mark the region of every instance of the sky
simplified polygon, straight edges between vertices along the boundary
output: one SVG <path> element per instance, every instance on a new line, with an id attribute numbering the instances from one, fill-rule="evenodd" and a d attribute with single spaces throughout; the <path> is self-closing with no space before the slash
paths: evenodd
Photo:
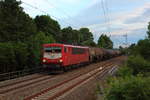
<path id="1" fill-rule="evenodd" d="M 117 47 L 121 45 L 125 45 L 126 41 L 125 34 L 127 34 L 127 42 L 128 44 L 137 43 L 138 40 L 143 39 L 146 37 L 146 33 L 148 24 L 149 21 L 150 23 L 150 0 L 21 0 L 22 2 L 21 6 L 23 7 L 25 12 L 29 14 L 31 17 L 35 18 L 35 16 L 40 15 L 45 15 L 45 14 L 49 15 L 60 23 L 62 29 L 63 28 L 69 26 L 74 27 L 72 28 L 78 29 L 82 27 L 86 27 L 90 29 L 90 30 L 93 34 L 94 38 L 95 43 L 98 39 L 101 34 L 107 34 L 111 39 L 114 43 L 114 47 Z"/>

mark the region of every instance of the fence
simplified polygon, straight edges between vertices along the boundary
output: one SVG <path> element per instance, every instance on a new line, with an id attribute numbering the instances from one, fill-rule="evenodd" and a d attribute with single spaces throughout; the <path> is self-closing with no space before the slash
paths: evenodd
<path id="1" fill-rule="evenodd" d="M 38 72 L 40 72 L 41 68 L 42 67 L 35 67 L 37 68 L 27 69 L 26 69 L 18 71 L 11 72 L 5 73 L 0 74 L 0 81 L 2 81 L 12 79 L 23 76 L 31 74 Z"/>

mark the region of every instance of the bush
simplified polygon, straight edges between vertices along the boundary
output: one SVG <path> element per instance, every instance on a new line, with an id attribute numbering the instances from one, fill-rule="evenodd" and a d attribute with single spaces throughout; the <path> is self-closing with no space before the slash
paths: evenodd
<path id="1" fill-rule="evenodd" d="M 126 77 L 132 76 L 133 70 L 130 68 L 126 66 L 123 66 L 119 68 L 116 74 L 116 76 L 125 78 Z"/>
<path id="2" fill-rule="evenodd" d="M 23 70 L 25 66 L 26 68 L 28 60 L 29 53 L 27 49 L 27 44 L 19 42 L 18 43 L 14 43 L 12 44 L 13 46 L 15 57 L 16 58 L 14 58 L 17 63 L 15 66 L 17 67 L 17 70 Z"/>
<path id="3" fill-rule="evenodd" d="M 0 43 L 0 73 L 5 72 L 12 71 L 10 70 L 16 69 L 14 67 L 16 64 L 16 62 L 14 58 L 15 58 L 14 50 L 12 44 L 13 43 Z"/>
<path id="4" fill-rule="evenodd" d="M 27 61 L 29 53 L 28 53 L 27 49 L 27 45 L 23 43 L 0 43 L 0 73 L 7 72 L 9 72 L 19 70 L 24 69 L 25 66 L 27 66 Z"/>
<path id="5" fill-rule="evenodd" d="M 150 63 L 140 56 L 133 56 L 129 57 L 129 58 L 127 62 L 127 66 L 133 70 L 133 75 L 141 74 L 146 75 L 146 73 L 150 72 Z"/>
<path id="6" fill-rule="evenodd" d="M 138 45 L 138 51 L 141 56 L 145 58 L 143 59 L 149 60 L 150 62 L 150 55 L 149 57 L 150 53 L 150 39 L 143 39 L 145 40 L 141 40 L 139 41 L 137 47 Z"/>
<path id="7" fill-rule="evenodd" d="M 105 99 L 108 100 L 149 100 L 150 96 L 150 78 L 134 77 L 127 77 L 125 78 L 117 79 L 113 79 L 115 80 L 111 82 L 110 87 L 107 91 Z"/>

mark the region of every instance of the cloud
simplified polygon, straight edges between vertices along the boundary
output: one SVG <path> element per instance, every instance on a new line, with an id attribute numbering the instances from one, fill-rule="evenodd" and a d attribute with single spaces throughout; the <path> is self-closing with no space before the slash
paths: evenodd
<path id="1" fill-rule="evenodd" d="M 126 24 L 128 24 L 140 22 L 145 22 L 150 21 L 150 3 L 145 4 L 142 8 L 140 8 L 135 10 L 135 13 L 132 13 L 135 15 L 125 21 Z"/>
<path id="2" fill-rule="evenodd" d="M 87 25 L 88 29 L 89 27 L 93 33 L 95 37 L 95 41 L 97 41 L 98 38 L 96 37 L 98 37 L 103 33 L 107 33 L 105 34 L 109 35 L 111 34 L 112 36 L 117 35 L 119 36 L 124 34 L 127 33 L 128 33 L 128 35 L 132 37 L 132 34 L 134 34 L 138 33 L 138 35 L 137 35 L 139 38 L 145 36 L 148 23 L 149 20 L 150 22 L 150 16 L 149 18 L 150 14 L 149 12 L 150 10 L 150 4 L 148 3 L 147 2 L 144 6 L 137 8 L 129 12 L 124 13 L 120 12 L 118 13 L 114 13 L 111 17 L 111 24 L 110 29 L 109 29 L 111 33 L 109 33 L 107 28 L 107 24 L 103 23 Z M 140 35 L 144 32 L 139 30 L 145 30 L 145 33 L 143 33 L 145 35 Z M 136 31 L 138 30 L 139 32 Z M 127 22 L 128 20 L 128 24 Z M 134 20 L 136 21 L 133 21 Z"/>
<path id="3" fill-rule="evenodd" d="M 35 6 L 47 12 L 51 15 L 52 15 L 56 16 L 62 20 L 55 19 L 58 20 L 62 27 L 65 27 L 69 25 L 75 28 L 87 27 L 92 31 L 94 36 L 94 40 L 97 41 L 99 37 L 102 33 L 104 33 L 108 35 L 115 36 L 114 41 L 116 41 L 116 43 L 119 43 L 117 39 L 115 39 L 116 37 L 121 38 L 120 36 L 121 36 L 127 32 L 130 38 L 128 38 L 135 42 L 136 41 L 141 38 L 145 36 L 148 23 L 149 20 L 150 22 L 150 2 L 146 0 L 141 0 L 143 1 L 137 0 L 126 0 L 122 1 L 118 0 L 103 0 L 105 1 L 105 5 L 107 4 L 109 8 L 108 12 L 107 10 L 108 16 L 106 16 L 110 19 L 110 23 L 105 23 L 105 17 L 104 17 L 102 8 L 101 4 L 101 0 L 50 0 L 21 0 Z M 32 17 L 43 14 L 45 14 L 28 6 L 24 4 L 21 5 L 26 9 L 24 10 L 32 16 Z M 67 15 L 63 13 L 66 11 Z M 134 34 L 136 34 L 136 38 L 135 39 Z M 144 36 L 143 32 L 145 32 Z"/>

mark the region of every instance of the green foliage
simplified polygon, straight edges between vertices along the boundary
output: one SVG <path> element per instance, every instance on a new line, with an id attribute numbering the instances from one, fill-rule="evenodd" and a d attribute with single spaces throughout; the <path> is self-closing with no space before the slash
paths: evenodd
<path id="1" fill-rule="evenodd" d="M 72 34 L 71 38 L 72 44 L 79 45 L 80 45 L 81 35 L 79 31 L 77 30 L 72 30 Z"/>
<path id="2" fill-rule="evenodd" d="M 136 44 L 131 44 L 129 48 L 126 49 L 126 53 L 127 51 L 129 55 L 131 55 L 135 56 L 135 55 L 139 54 L 138 47 Z"/>
<path id="3" fill-rule="evenodd" d="M 29 59 L 35 60 L 36 58 L 33 56 L 31 59 L 32 52 L 36 50 L 35 49 L 31 49 L 33 46 L 32 42 L 33 38 L 36 34 L 36 26 L 33 20 L 29 16 L 29 15 L 24 12 L 22 8 L 22 7 L 18 6 L 22 3 L 15 0 L 2 0 L 4 1 L 0 1 L 0 25 L 1 23 L 0 32 L 0 38 L 1 46 L 0 50 L 2 54 L 0 56 L 1 60 L 1 64 L 2 72 L 8 72 L 17 70 L 21 70 L 25 68 L 27 65 L 29 68 L 29 65 L 33 67 L 35 65 L 33 62 L 33 64 L 29 62 Z"/>
<path id="4" fill-rule="evenodd" d="M 46 36 L 48 36 L 52 35 L 55 39 L 59 41 L 58 38 L 59 40 L 60 34 L 60 27 L 59 23 L 51 18 L 50 16 L 46 15 L 42 15 L 40 16 L 36 16 L 36 18 L 34 20 L 36 24 L 38 30 L 40 33 L 40 31 L 45 33 Z"/>
<path id="5" fill-rule="evenodd" d="M 14 58 L 15 58 L 14 50 L 13 49 L 13 45 L 10 43 L 0 43 L 0 73 L 5 72 L 12 71 L 10 70 L 15 70 L 14 67 L 15 64 L 16 66 L 16 62 Z"/>
<path id="6" fill-rule="evenodd" d="M 97 45 L 94 41 L 90 40 L 89 40 L 82 42 L 81 46 L 82 45 L 85 46 L 89 46 L 96 47 Z"/>
<path id="7" fill-rule="evenodd" d="M 133 70 L 130 68 L 126 66 L 121 66 L 118 70 L 116 74 L 117 77 L 122 77 L 123 78 L 132 76 Z"/>
<path id="8" fill-rule="evenodd" d="M 17 41 L 21 41 L 23 42 L 27 40 L 28 38 L 29 37 L 35 34 L 36 32 L 36 27 L 33 21 L 23 10 L 19 5 L 21 4 L 21 3 L 15 0 L 3 0 L 5 1 L 0 1 L 0 26 L 1 24 L 0 31 L 0 42 Z"/>
<path id="9" fill-rule="evenodd" d="M 74 34 L 72 27 L 66 27 L 68 28 L 63 28 L 61 31 L 61 39 L 60 37 L 61 43 L 69 44 L 73 44 L 73 42 L 75 39 L 73 38 L 75 38 L 73 34 Z M 78 34 L 75 36 L 78 37 Z M 78 41 L 78 40 L 77 39 L 77 41 Z"/>
<path id="10" fill-rule="evenodd" d="M 133 70 L 133 75 L 141 74 L 146 75 L 149 71 L 150 73 L 150 63 L 140 56 L 133 56 L 129 57 L 129 58 L 127 62 L 127 66 Z"/>
<path id="11" fill-rule="evenodd" d="M 80 31 L 81 36 L 81 40 L 80 41 L 82 42 L 90 40 L 93 40 L 93 35 L 89 30 L 88 28 L 80 28 L 79 33 Z"/>
<path id="12" fill-rule="evenodd" d="M 16 58 L 14 58 L 17 63 L 16 65 L 17 69 L 18 70 L 20 70 L 25 69 L 23 68 L 28 65 L 25 64 L 27 64 L 28 56 L 29 56 L 29 52 L 27 50 L 27 44 L 19 42 L 18 43 L 14 43 L 12 44 L 13 46 L 15 57 Z"/>
<path id="13" fill-rule="evenodd" d="M 119 46 L 119 49 L 122 54 L 127 54 L 128 52 L 128 48 L 124 48 L 121 46 Z"/>
<path id="14" fill-rule="evenodd" d="M 108 100 L 149 100 L 150 96 L 150 84 L 149 86 L 150 82 L 150 78 L 136 77 L 127 77 L 125 78 L 117 79 L 113 79 L 115 80 L 111 82 L 110 87 L 107 92 L 106 97 L 105 99 Z"/>
<path id="15" fill-rule="evenodd" d="M 106 35 L 102 34 L 99 38 L 98 42 L 98 46 L 102 48 L 111 49 L 113 48 L 113 43 L 110 38 Z"/>
<path id="16" fill-rule="evenodd" d="M 91 46 L 96 46 L 95 42 L 93 40 L 93 36 L 91 32 L 90 33 L 88 28 L 82 28 L 78 31 L 79 30 L 73 30 L 72 27 L 66 27 L 68 28 L 63 28 L 61 32 L 60 38 L 61 42 L 60 40 L 61 43 L 70 44 L 78 45 Z"/>
<path id="17" fill-rule="evenodd" d="M 27 45 L 23 43 L 0 43 L 0 67 L 1 65 L 0 69 L 2 69 L 0 72 L 8 72 L 22 69 L 26 66 L 29 53 L 27 51 Z"/>
<path id="18" fill-rule="evenodd" d="M 140 40 L 137 45 L 137 50 L 140 55 L 146 59 L 150 61 L 150 55 L 149 57 L 150 53 L 150 39 L 143 39 L 145 40 Z"/>
<path id="19" fill-rule="evenodd" d="M 46 36 L 44 32 L 38 32 L 35 36 L 34 38 L 35 42 L 39 42 L 40 45 L 47 43 L 54 43 L 55 41 L 55 40 L 52 35 L 48 35 Z"/>

